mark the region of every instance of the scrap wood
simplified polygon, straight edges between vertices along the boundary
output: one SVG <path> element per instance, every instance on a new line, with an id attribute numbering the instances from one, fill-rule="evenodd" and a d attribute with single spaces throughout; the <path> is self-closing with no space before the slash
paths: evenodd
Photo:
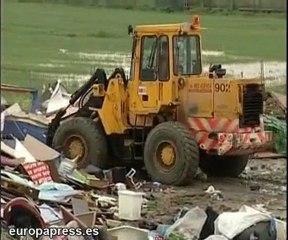
<path id="1" fill-rule="evenodd" d="M 5 189 L 1 187 L 1 199 L 2 197 L 5 201 L 9 201 L 16 197 L 15 194 L 13 194 L 9 192 Z"/>
<path id="2" fill-rule="evenodd" d="M 265 113 L 269 115 L 269 114 L 273 115 L 278 118 L 283 119 L 287 118 L 286 117 L 287 108 L 286 103 L 286 96 L 273 92 L 266 92 L 265 101 Z"/>
<path id="3" fill-rule="evenodd" d="M 48 127 L 48 126 L 50 122 L 48 119 L 40 115 L 37 115 L 29 113 L 22 112 L 18 112 L 16 113 L 11 113 L 5 118 L 8 120 L 12 120 L 19 121 L 33 125 L 34 125 L 45 128 Z"/>
<path id="4" fill-rule="evenodd" d="M 62 206 L 60 206 L 60 208 L 62 212 L 64 223 L 66 224 L 71 221 L 75 220 L 79 225 L 80 227 L 85 228 L 90 227 L 94 227 L 96 219 L 96 212 L 90 212 L 79 215 L 73 215 L 69 210 Z"/>
<path id="5" fill-rule="evenodd" d="M 1 188 L 3 188 L 7 191 L 12 193 L 16 193 L 17 195 L 21 194 L 23 197 L 23 195 L 27 195 L 31 197 L 34 200 L 38 200 L 39 190 L 23 184 L 19 183 L 17 183 L 3 176 L 1 176 Z"/>
<path id="6" fill-rule="evenodd" d="M 88 203 L 84 200 L 73 197 L 72 198 L 71 200 L 72 204 L 73 212 L 75 215 L 85 212 L 89 212 L 89 208 Z"/>
<path id="7" fill-rule="evenodd" d="M 9 156 L 13 158 L 16 158 L 15 154 L 15 150 L 9 146 L 7 145 L 2 141 L 1 142 L 1 152 L 2 152 Z"/>
<path id="8" fill-rule="evenodd" d="M 93 189 L 94 188 L 102 190 L 103 189 L 107 189 L 110 185 L 109 181 L 105 180 L 102 180 L 92 175 L 88 174 L 81 170 L 77 170 L 75 169 L 72 174 L 73 175 L 66 175 L 66 179 L 69 181 L 76 182 L 78 186 L 80 183 L 82 187 L 87 190 L 89 189 Z"/>
<path id="9" fill-rule="evenodd" d="M 39 199 L 40 204 L 41 203 L 45 203 L 51 206 L 54 205 L 56 205 L 58 208 L 61 204 L 61 206 L 64 206 L 68 208 L 72 208 L 72 205 L 70 201 L 66 201 L 54 200 L 45 200 L 47 199 L 43 200 Z"/>
<path id="10" fill-rule="evenodd" d="M 108 219 L 113 219 L 114 215 L 114 212 L 104 212 L 103 210 L 99 209 L 96 210 L 97 215 L 102 216 L 104 216 Z"/>
<path id="11" fill-rule="evenodd" d="M 24 147 L 28 150 L 35 159 L 39 161 L 44 161 L 57 159 L 60 155 L 60 153 L 49 147 L 38 140 L 32 136 L 28 134 L 27 134 L 24 141 L 23 142 Z"/>
<path id="12" fill-rule="evenodd" d="M 278 103 L 281 108 L 285 111 L 286 111 L 287 107 L 286 100 L 286 96 L 275 92 L 273 91 L 272 90 L 271 95 Z"/>
<path id="13" fill-rule="evenodd" d="M 258 159 L 263 159 L 267 158 L 271 159 L 286 158 L 286 156 L 285 155 L 271 152 L 264 152 L 260 153 L 255 153 L 253 156 L 253 158 Z"/>

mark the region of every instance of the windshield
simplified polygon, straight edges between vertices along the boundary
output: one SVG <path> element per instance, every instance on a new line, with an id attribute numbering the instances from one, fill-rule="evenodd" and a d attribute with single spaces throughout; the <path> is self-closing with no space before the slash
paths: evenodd
<path id="1" fill-rule="evenodd" d="M 199 36 L 195 35 L 186 35 L 180 36 L 176 35 L 173 37 L 174 61 L 174 73 L 176 76 L 179 75 L 197 75 L 201 74 L 202 70 L 201 62 L 200 45 L 200 40 Z"/>

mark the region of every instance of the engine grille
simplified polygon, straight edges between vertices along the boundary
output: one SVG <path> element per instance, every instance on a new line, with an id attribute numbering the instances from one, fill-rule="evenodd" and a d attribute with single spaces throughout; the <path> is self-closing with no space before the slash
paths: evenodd
<path id="1" fill-rule="evenodd" d="M 241 128 L 246 127 L 255 127 L 260 125 L 260 116 L 263 112 L 263 96 L 264 94 L 262 85 L 256 84 L 247 84 L 243 89 L 242 112 L 242 116 L 240 116 L 240 126 Z"/>

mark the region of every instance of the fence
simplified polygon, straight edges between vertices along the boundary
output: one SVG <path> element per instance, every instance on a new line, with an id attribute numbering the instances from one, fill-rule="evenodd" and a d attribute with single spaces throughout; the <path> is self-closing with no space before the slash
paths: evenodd
<path id="1" fill-rule="evenodd" d="M 207 9 L 218 8 L 231 10 L 254 11 L 278 12 L 286 12 L 287 6 L 287 0 L 185 0 L 185 8 L 191 9 L 192 8 L 196 7 L 209 8 Z"/>
<path id="2" fill-rule="evenodd" d="M 115 8 L 134 9 L 152 9 L 150 10 L 159 9 L 181 10 L 197 8 L 210 9 L 224 9 L 232 11 L 234 10 L 247 11 L 255 11 L 278 12 L 286 12 L 287 6 L 287 0 L 17 0 L 20 2 L 35 2 L 42 3 L 40 2 L 58 3 L 76 5 L 85 5 L 99 7 Z"/>

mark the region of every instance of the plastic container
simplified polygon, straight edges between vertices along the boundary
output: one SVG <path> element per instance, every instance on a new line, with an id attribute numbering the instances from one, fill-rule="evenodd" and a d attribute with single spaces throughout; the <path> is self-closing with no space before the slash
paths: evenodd
<path id="1" fill-rule="evenodd" d="M 141 217 L 141 211 L 144 193 L 140 192 L 135 192 L 127 190 L 123 190 L 118 192 L 119 198 L 118 197 L 119 214 L 119 218 L 125 220 L 132 220 L 130 221 L 139 220 Z"/>
<path id="2" fill-rule="evenodd" d="M 113 229 L 108 229 L 108 231 L 112 236 L 117 237 L 117 240 L 129 240 L 127 239 L 136 240 L 147 240 L 149 231 L 145 229 L 142 229 L 129 226 L 119 226 L 121 227 L 111 228 Z"/>

